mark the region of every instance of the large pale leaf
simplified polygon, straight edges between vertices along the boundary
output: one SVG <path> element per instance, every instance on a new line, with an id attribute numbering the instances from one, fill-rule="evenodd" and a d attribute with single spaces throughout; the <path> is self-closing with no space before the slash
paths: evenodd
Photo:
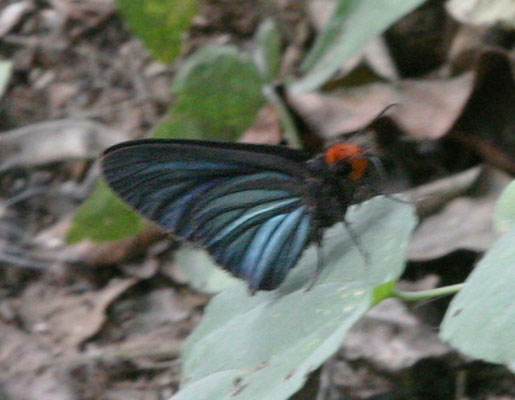
<path id="1" fill-rule="evenodd" d="M 184 350 L 184 388 L 172 399 L 254 399 L 287 399 L 302 386 L 309 372 L 314 370 L 339 349 L 349 328 L 374 304 L 374 291 L 377 286 L 396 280 L 403 270 L 407 242 L 415 223 L 413 211 L 410 206 L 382 198 L 376 198 L 348 212 L 348 217 L 370 257 L 371 265 L 365 265 L 361 255 L 341 224 L 329 230 L 324 239 L 325 268 L 312 290 L 305 291 L 313 277 L 317 253 L 315 248 L 308 249 L 297 267 L 292 271 L 283 285 L 275 291 L 250 296 L 244 284 L 240 284 L 217 295 L 209 305 L 202 323 L 188 340 Z"/>
<path id="2" fill-rule="evenodd" d="M 501 195 L 497 203 L 494 215 L 494 227 L 496 231 L 500 233 L 504 233 L 508 232 L 511 228 L 515 227 L 515 180 L 507 186 Z"/>
<path id="3" fill-rule="evenodd" d="M 189 285 L 200 292 L 213 294 L 218 293 L 236 284 L 240 283 L 240 281 L 218 266 L 214 262 L 207 252 L 201 249 L 188 246 L 184 246 L 175 253 L 175 263 L 183 275 L 187 277 Z"/>
<path id="4" fill-rule="evenodd" d="M 446 314 L 441 327 L 440 337 L 465 354 L 477 358 L 506 365 L 515 372 L 515 305 L 514 298 L 515 276 L 515 227 L 502 236 L 484 256 L 467 279 L 465 287 L 454 297 Z"/>
<path id="5" fill-rule="evenodd" d="M 116 0 L 122 14 L 128 23 L 133 32 L 141 39 L 145 45 L 153 54 L 158 60 L 169 63 L 180 53 L 181 41 L 184 31 L 189 27 L 198 7 L 197 0 Z"/>
<path id="6" fill-rule="evenodd" d="M 173 106 L 172 112 L 195 121 L 212 137 L 222 140 L 234 140 L 242 134 L 253 122 L 264 101 L 262 94 L 262 82 L 257 67 L 249 56 L 239 52 L 236 48 L 228 46 L 208 46 L 196 52 L 185 62 L 175 79 L 172 89 L 177 98 Z"/>
<path id="7" fill-rule="evenodd" d="M 315 43 L 302 64 L 301 68 L 305 75 L 292 85 L 292 90 L 299 92 L 310 92 L 320 87 L 336 73 L 347 61 L 361 50 L 373 39 L 382 33 L 400 18 L 424 2 L 424 0 L 339 0 L 335 11 L 325 28 L 317 37 Z"/>

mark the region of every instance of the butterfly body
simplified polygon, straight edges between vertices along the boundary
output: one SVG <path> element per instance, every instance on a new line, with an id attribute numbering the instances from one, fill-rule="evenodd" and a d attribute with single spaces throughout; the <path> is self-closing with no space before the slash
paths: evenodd
<path id="1" fill-rule="evenodd" d="M 285 147 L 204 141 L 156 139 L 132 141 L 113 146 L 103 154 L 103 173 L 110 187 L 131 206 L 183 240 L 194 242 L 206 248 L 219 264 L 238 277 L 248 282 L 251 291 L 275 289 L 284 279 L 288 271 L 295 266 L 304 249 L 312 242 L 320 244 L 323 230 L 344 218 L 347 207 L 358 201 L 356 194 L 369 165 L 360 148 L 346 144 L 332 146 L 323 154 L 311 159 L 303 152 Z"/>

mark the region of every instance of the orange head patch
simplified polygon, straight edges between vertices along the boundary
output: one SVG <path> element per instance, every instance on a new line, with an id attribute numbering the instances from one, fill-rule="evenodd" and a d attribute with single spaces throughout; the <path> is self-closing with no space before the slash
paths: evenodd
<path id="1" fill-rule="evenodd" d="M 362 149 L 358 146 L 353 144 L 346 144 L 342 143 L 340 144 L 336 144 L 330 147 L 326 150 L 325 157 L 326 163 L 330 164 L 335 164 L 343 160 L 347 162 L 351 167 L 351 171 L 348 176 L 350 180 L 356 180 L 360 179 L 368 168 L 369 162 L 365 156 Z"/>

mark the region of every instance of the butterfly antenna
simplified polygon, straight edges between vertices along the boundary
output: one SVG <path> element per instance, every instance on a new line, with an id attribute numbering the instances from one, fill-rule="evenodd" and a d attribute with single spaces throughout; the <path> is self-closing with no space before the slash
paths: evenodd
<path id="1" fill-rule="evenodd" d="M 346 229 L 349 234 L 349 236 L 358 250 L 366 266 L 370 266 L 371 264 L 370 257 L 362 245 L 361 241 L 358 234 L 356 233 L 349 222 L 344 218 L 343 221 L 344 224 Z"/>
<path id="2" fill-rule="evenodd" d="M 359 136 L 361 135 L 375 123 L 381 118 L 392 108 L 400 104 L 398 103 L 392 103 L 387 106 L 380 111 L 372 120 L 372 121 L 362 128 L 354 135 Z"/>

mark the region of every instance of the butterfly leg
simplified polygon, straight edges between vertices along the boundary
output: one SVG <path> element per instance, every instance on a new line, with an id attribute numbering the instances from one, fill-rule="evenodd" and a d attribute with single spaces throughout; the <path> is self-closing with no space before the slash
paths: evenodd
<path id="1" fill-rule="evenodd" d="M 369 254 L 366 251 L 362 245 L 361 241 L 358 234 L 356 233 L 349 222 L 344 218 L 343 223 L 352 241 L 357 248 L 364 262 L 367 266 L 371 265 L 370 258 Z"/>
<path id="2" fill-rule="evenodd" d="M 317 249 L 317 266 L 310 283 L 306 290 L 307 291 L 311 290 L 314 286 L 318 280 L 319 278 L 324 265 L 324 258 L 322 242 L 322 233 L 320 232 L 316 241 Z"/>

